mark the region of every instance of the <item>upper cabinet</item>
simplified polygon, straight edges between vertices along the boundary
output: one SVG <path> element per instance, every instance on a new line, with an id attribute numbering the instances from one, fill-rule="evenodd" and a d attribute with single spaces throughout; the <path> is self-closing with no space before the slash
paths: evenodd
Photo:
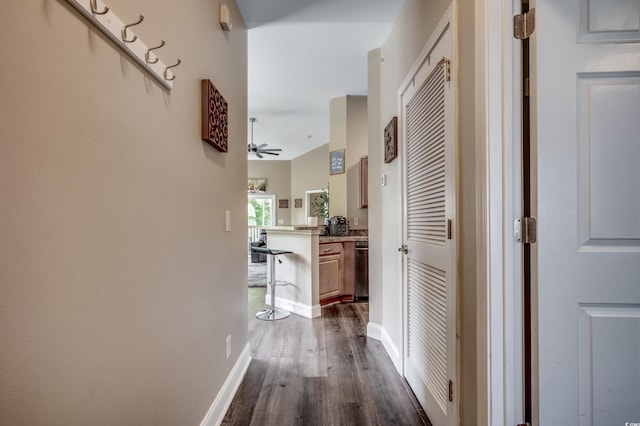
<path id="1" fill-rule="evenodd" d="M 368 157 L 362 157 L 360 160 L 360 208 L 368 208 Z"/>

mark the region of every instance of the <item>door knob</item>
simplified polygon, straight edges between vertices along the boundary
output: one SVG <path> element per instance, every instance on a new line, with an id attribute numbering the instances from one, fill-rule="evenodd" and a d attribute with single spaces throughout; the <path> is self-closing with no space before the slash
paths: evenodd
<path id="1" fill-rule="evenodd" d="M 405 245 L 403 245 L 397 250 L 400 252 L 404 253 L 405 255 L 408 254 L 408 247 L 405 243 Z"/>

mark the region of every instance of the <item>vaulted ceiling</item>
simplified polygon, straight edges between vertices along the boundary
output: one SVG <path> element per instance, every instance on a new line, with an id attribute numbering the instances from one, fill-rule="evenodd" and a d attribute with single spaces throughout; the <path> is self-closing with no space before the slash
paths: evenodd
<path id="1" fill-rule="evenodd" d="M 254 142 L 258 144 L 267 143 L 269 148 L 282 148 L 281 156 L 266 156 L 265 159 L 292 159 L 329 142 L 329 102 L 331 98 L 347 95 L 362 95 L 367 93 L 367 51 L 381 46 L 386 39 L 403 0 L 237 0 L 242 16 L 248 28 L 248 115 L 257 119 L 254 126 Z M 247 122 L 249 139 L 251 135 L 250 123 Z M 249 154 L 249 159 L 257 159 L 254 154 Z"/>

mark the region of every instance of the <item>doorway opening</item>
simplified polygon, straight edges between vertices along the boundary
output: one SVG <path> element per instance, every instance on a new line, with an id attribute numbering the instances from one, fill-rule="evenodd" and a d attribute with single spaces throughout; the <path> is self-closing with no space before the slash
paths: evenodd
<path id="1" fill-rule="evenodd" d="M 248 230 L 249 242 L 254 241 L 259 241 L 260 227 L 276 225 L 275 195 L 267 194 L 248 194 Z M 250 244 L 248 244 L 248 250 L 250 250 Z"/>
<path id="2" fill-rule="evenodd" d="M 266 287 L 267 279 L 266 255 L 250 251 L 252 246 L 266 245 L 266 234 L 262 227 L 274 225 L 276 222 L 275 195 L 261 194 L 254 194 L 248 194 L 248 238 L 247 247 L 248 287 Z"/>

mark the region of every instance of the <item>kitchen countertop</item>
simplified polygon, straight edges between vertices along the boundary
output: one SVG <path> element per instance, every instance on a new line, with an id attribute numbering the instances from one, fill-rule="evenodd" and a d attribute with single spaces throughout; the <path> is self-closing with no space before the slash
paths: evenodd
<path id="1" fill-rule="evenodd" d="M 344 242 L 367 241 L 368 241 L 368 236 L 325 236 L 321 235 L 319 238 L 319 243 L 323 243 Z"/>
<path id="2" fill-rule="evenodd" d="M 319 226 L 297 225 L 280 225 L 278 226 L 265 226 L 260 229 L 265 229 L 267 232 L 272 231 L 316 231 L 320 232 L 325 226 Z"/>
<path id="3" fill-rule="evenodd" d="M 289 232 L 310 231 L 314 234 L 319 233 L 319 243 L 346 242 L 357 242 L 368 241 L 368 235 L 355 235 L 341 236 L 321 235 L 324 230 L 324 226 L 293 225 L 285 225 L 283 226 L 267 226 L 262 228 L 269 232 L 269 231 L 276 232 Z"/>

